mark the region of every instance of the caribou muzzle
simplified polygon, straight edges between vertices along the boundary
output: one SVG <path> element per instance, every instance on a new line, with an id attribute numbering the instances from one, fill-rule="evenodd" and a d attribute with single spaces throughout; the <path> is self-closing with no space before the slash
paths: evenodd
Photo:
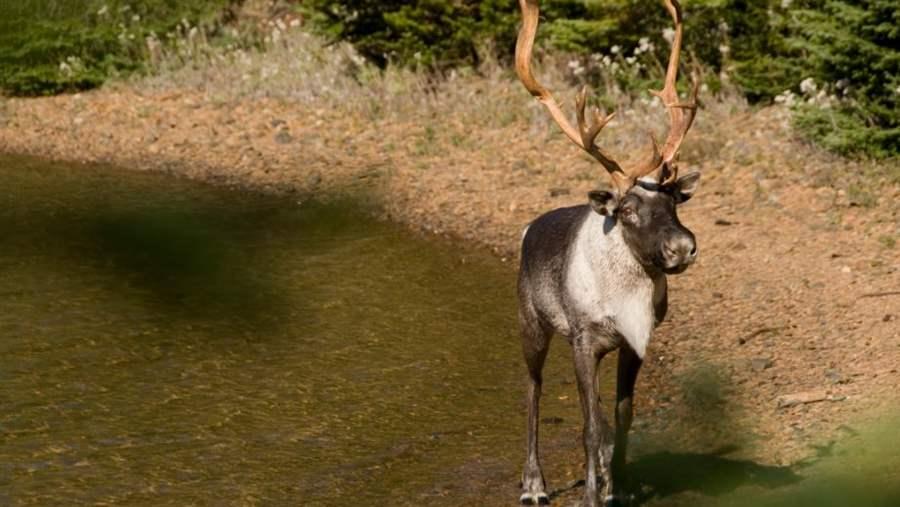
<path id="1" fill-rule="evenodd" d="M 664 261 L 664 266 L 663 271 L 668 274 L 678 274 L 683 272 L 697 259 L 698 251 L 695 237 L 690 231 L 684 229 L 666 240 L 662 246 L 662 257 Z"/>

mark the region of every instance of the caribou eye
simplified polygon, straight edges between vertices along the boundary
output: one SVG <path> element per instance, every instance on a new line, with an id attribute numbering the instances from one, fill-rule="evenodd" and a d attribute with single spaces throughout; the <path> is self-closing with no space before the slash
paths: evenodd
<path id="1" fill-rule="evenodd" d="M 623 219 L 627 221 L 632 222 L 635 220 L 635 213 L 633 209 L 629 207 L 625 207 L 620 210 L 621 215 Z"/>

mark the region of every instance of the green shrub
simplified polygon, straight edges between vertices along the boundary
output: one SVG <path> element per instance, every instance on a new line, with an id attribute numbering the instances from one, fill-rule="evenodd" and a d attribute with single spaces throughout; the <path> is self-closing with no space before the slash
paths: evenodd
<path id="1" fill-rule="evenodd" d="M 14 95 L 42 95 L 96 87 L 111 76 L 130 73 L 142 68 L 147 56 L 147 37 L 155 34 L 161 37 L 182 27 L 211 19 L 227 4 L 229 0 L 133 0 L 90 0 L 83 2 L 59 0 L 20 0 L 0 3 L 0 89 Z"/>
<path id="2" fill-rule="evenodd" d="M 791 34 L 787 41 L 795 57 L 788 60 L 803 71 L 805 77 L 813 78 L 820 92 L 836 98 L 830 108 L 802 107 L 796 117 L 798 127 L 829 148 L 844 154 L 865 153 L 877 157 L 887 157 L 900 154 L 900 47 L 900 4 L 894 0 L 857 0 L 853 1 L 827 1 L 823 7 L 819 2 L 809 2 L 785 16 Z"/>
<path id="3" fill-rule="evenodd" d="M 885 158 L 900 154 L 900 103 L 900 4 L 895 0 L 683 0 L 685 15 L 685 46 L 688 56 L 712 71 L 706 74 L 715 92 L 718 74 L 732 77 L 752 102 L 769 102 L 790 90 L 797 105 L 796 127 L 829 149 L 846 154 L 860 153 Z M 434 70 L 479 65 L 479 49 L 492 48 L 501 61 L 510 62 L 519 20 L 517 1 L 509 0 L 425 0 L 376 2 L 372 0 L 305 0 L 302 6 L 317 26 L 333 37 L 350 41 L 365 56 L 382 66 L 388 63 L 419 66 Z M 623 86 L 658 78 L 669 49 L 662 32 L 672 25 L 660 1 L 632 0 L 545 0 L 542 4 L 542 22 L 537 44 L 580 57 L 648 58 L 640 75 L 619 73 L 615 80 Z M 603 78 L 599 72 L 590 75 L 595 81 Z M 815 94 L 810 94 L 809 83 L 815 83 Z M 806 90 L 799 87 L 806 80 Z"/>

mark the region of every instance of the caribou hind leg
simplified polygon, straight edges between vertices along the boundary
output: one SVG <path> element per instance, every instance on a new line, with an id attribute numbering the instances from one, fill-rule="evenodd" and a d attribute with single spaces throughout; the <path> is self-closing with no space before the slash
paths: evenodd
<path id="1" fill-rule="evenodd" d="M 528 371 L 527 404 L 528 408 L 526 460 L 522 476 L 522 493 L 520 497 L 520 503 L 528 505 L 549 504 L 549 498 L 546 492 L 546 484 L 541 469 L 538 448 L 539 416 L 539 403 L 542 385 L 542 371 L 549 347 L 552 331 L 541 325 L 537 316 L 534 312 L 522 311 L 520 315 L 520 321 L 522 341 L 524 356 Z"/>

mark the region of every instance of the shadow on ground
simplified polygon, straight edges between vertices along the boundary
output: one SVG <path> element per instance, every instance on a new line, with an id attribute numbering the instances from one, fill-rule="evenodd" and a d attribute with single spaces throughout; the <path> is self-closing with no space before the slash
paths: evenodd
<path id="1" fill-rule="evenodd" d="M 297 200 L 206 187 L 177 179 L 133 173 L 113 173 L 102 168 L 80 167 L 13 156 L 0 165 L 0 173 L 14 190 L 0 196 L 0 241 L 4 247 L 0 263 L 49 281 L 46 291 L 69 294 L 72 287 L 80 287 L 78 299 L 107 297 L 135 302 L 164 319 L 194 323 L 235 325 L 267 329 L 281 327 L 287 322 L 312 322 L 316 318 L 308 302 L 318 297 L 303 276 L 306 257 L 313 259 L 327 254 L 347 237 L 352 237 L 369 222 L 359 223 L 360 207 L 351 202 L 297 205 Z"/>
<path id="2" fill-rule="evenodd" d="M 736 449 L 727 447 L 708 454 L 662 452 L 641 456 L 629 465 L 629 476 L 633 478 L 633 482 L 628 488 L 636 494 L 636 505 L 641 505 L 651 500 L 662 499 L 685 493 L 697 493 L 709 497 L 718 497 L 732 492 L 741 487 L 752 486 L 773 489 L 791 485 L 799 482 L 804 479 L 788 466 L 777 466 L 760 464 L 752 461 L 729 458 L 722 456 Z"/>
<path id="3" fill-rule="evenodd" d="M 791 467 L 766 465 L 747 460 L 729 458 L 722 455 L 735 451 L 735 447 L 725 447 L 709 454 L 660 452 L 641 456 L 628 465 L 629 484 L 627 490 L 633 496 L 630 505 L 635 506 L 654 504 L 658 501 L 668 504 L 683 504 L 688 496 L 692 498 L 701 497 L 712 499 L 731 493 L 740 488 L 750 486 L 774 489 L 792 485 L 804 480 Z M 584 488 L 584 480 L 579 480 L 550 493 L 551 500 L 563 495 L 570 496 L 572 491 Z M 679 501 L 669 502 L 673 497 L 678 497 Z M 712 500 L 703 503 L 716 503 Z"/>

